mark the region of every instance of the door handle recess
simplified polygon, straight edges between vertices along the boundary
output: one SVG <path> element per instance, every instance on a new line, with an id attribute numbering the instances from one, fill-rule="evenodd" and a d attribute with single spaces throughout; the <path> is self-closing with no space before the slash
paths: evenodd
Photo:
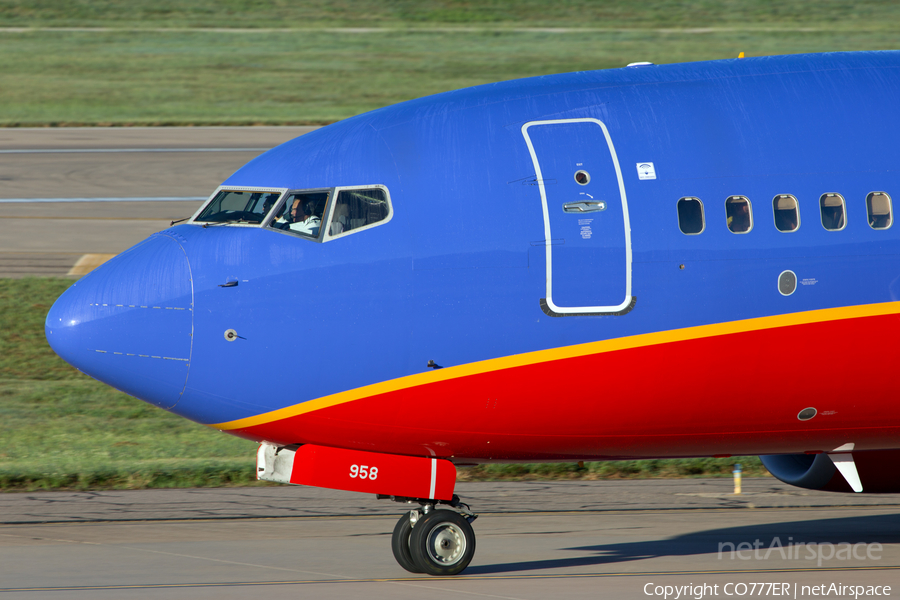
<path id="1" fill-rule="evenodd" d="M 569 213 L 578 213 L 597 212 L 606 210 L 607 206 L 606 202 L 602 201 L 577 201 L 575 202 L 564 203 L 563 208 L 564 212 Z"/>

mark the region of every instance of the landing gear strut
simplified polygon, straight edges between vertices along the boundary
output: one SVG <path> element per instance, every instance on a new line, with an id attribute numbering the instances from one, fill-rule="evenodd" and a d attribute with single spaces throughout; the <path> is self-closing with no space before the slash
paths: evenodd
<path id="1" fill-rule="evenodd" d="M 433 500 L 427 500 L 390 497 L 395 501 L 412 503 L 417 502 L 422 506 L 402 516 L 394 528 L 391 545 L 394 556 L 398 563 L 409 572 L 436 575 L 456 575 L 467 567 L 475 553 L 475 536 L 471 523 L 477 516 L 470 511 L 468 506 L 460 502 L 455 495 L 453 500 L 445 503 L 458 510 L 437 509 Z"/>

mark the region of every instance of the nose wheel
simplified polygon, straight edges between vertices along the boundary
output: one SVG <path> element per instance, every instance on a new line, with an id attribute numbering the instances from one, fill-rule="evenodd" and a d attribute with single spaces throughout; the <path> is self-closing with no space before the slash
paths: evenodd
<path id="1" fill-rule="evenodd" d="M 464 515 L 453 510 L 439 509 L 427 505 L 422 509 L 416 509 L 402 516 L 394 528 L 392 539 L 392 551 L 397 562 L 406 570 L 413 573 L 424 573 L 432 575 L 455 575 L 464 570 L 472 560 L 475 550 L 475 537 L 471 522 L 476 515 Z"/>
<path id="2" fill-rule="evenodd" d="M 461 514 L 451 510 L 434 510 L 421 517 L 412 529 L 409 546 L 413 560 L 422 572 L 432 575 L 456 575 L 467 567 L 474 555 L 475 547 L 475 538 L 472 526 Z"/>
<path id="3" fill-rule="evenodd" d="M 392 536 L 391 545 L 393 554 L 398 564 L 406 570 L 412 573 L 420 573 L 423 571 L 418 568 L 412 557 L 410 546 L 410 540 L 412 529 L 412 525 L 411 521 L 414 514 L 417 520 L 419 511 L 411 511 L 411 513 L 401 516 L 394 529 Z"/>

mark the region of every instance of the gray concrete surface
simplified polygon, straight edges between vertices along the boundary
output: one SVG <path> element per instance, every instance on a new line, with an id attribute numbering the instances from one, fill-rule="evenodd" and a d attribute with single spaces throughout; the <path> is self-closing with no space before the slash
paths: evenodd
<path id="1" fill-rule="evenodd" d="M 459 482 L 456 492 L 478 512 L 494 514 L 540 512 L 596 512 L 743 509 L 872 507 L 900 509 L 900 495 L 838 494 L 795 488 L 768 477 L 743 479 L 743 494 L 735 496 L 730 478 L 641 480 L 502 482 Z M 204 488 L 184 490 L 172 489 L 131 491 L 121 490 L 82 492 L 40 492 L 0 494 L 0 524 L 47 523 L 72 523 L 103 520 L 220 519 L 385 515 L 400 514 L 402 505 L 363 494 L 302 486 L 279 486 L 257 488 Z"/>
<path id="2" fill-rule="evenodd" d="M 873 585 L 900 587 L 900 496 L 837 495 L 794 490 L 770 479 L 749 479 L 742 497 L 733 497 L 729 480 L 479 483 L 461 483 L 458 490 L 480 515 L 475 524 L 478 548 L 470 567 L 457 578 L 443 579 L 405 573 L 394 561 L 389 548 L 390 534 L 402 506 L 362 495 L 299 487 L 122 492 L 5 494 L 0 497 L 4 525 L 0 525 L 0 591 L 4 598 L 230 598 L 253 596 L 272 598 L 650 598 L 656 586 L 712 585 L 705 597 L 736 598 L 734 584 L 785 583 L 793 596 L 793 585 Z M 731 554 L 730 547 L 743 543 L 760 549 Z M 838 556 L 843 547 L 857 549 L 855 557 Z"/>
<path id="3" fill-rule="evenodd" d="M 0 277 L 18 277 L 30 275 L 65 276 L 80 257 L 88 253 L 117 254 L 155 232 L 168 227 L 171 221 L 191 216 L 203 201 L 197 199 L 179 202 L 54 202 L 10 203 L 9 199 L 96 198 L 206 198 L 235 170 L 265 150 L 315 129 L 310 127 L 191 127 L 183 128 L 70 128 L 0 129 Z"/>
<path id="4" fill-rule="evenodd" d="M 225 179 L 241 166 L 265 150 L 315 129 L 310 127 L 174 127 L 165 128 L 0 128 L 0 198 L 147 197 L 180 197 L 207 196 Z M 62 150 L 66 153 L 36 153 Z"/>

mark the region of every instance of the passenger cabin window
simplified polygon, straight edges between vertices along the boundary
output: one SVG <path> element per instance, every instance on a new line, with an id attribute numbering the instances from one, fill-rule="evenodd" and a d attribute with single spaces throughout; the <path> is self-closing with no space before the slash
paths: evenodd
<path id="1" fill-rule="evenodd" d="M 692 235 L 701 233 L 705 227 L 704 215 L 702 202 L 698 198 L 692 197 L 685 197 L 678 200 L 677 205 L 679 227 L 683 234 Z"/>
<path id="2" fill-rule="evenodd" d="M 244 224 L 258 225 L 262 222 L 266 215 L 276 203 L 281 195 L 281 192 L 276 192 L 240 190 L 220 190 L 193 222 Z"/>
<path id="3" fill-rule="evenodd" d="M 797 230 L 800 224 L 799 215 L 799 207 L 797 199 L 791 195 L 777 195 L 773 200 L 773 210 L 776 229 L 782 232 L 792 232 Z"/>
<path id="4" fill-rule="evenodd" d="M 730 231 L 737 234 L 749 232 L 752 228 L 752 208 L 749 199 L 743 196 L 732 196 L 727 198 L 725 203 L 727 220 L 727 225 Z"/>
<path id="5" fill-rule="evenodd" d="M 316 191 L 290 192 L 277 212 L 275 219 L 268 225 L 270 227 L 287 231 L 309 237 L 318 238 L 324 213 L 330 193 L 328 190 Z"/>
<path id="6" fill-rule="evenodd" d="M 883 192 L 872 192 L 866 196 L 866 202 L 868 217 L 868 224 L 874 229 L 886 229 L 892 226 L 892 205 L 890 196 Z"/>
<path id="7" fill-rule="evenodd" d="M 821 221 L 823 226 L 826 230 L 833 231 L 843 230 L 846 225 L 845 208 L 845 203 L 844 199 L 840 194 L 832 193 L 825 193 L 820 198 L 820 205 Z"/>
<path id="8" fill-rule="evenodd" d="M 328 233 L 328 237 L 335 237 L 373 225 L 388 220 L 390 213 L 390 206 L 385 189 L 378 187 L 371 188 L 339 189 L 332 213 Z"/>

